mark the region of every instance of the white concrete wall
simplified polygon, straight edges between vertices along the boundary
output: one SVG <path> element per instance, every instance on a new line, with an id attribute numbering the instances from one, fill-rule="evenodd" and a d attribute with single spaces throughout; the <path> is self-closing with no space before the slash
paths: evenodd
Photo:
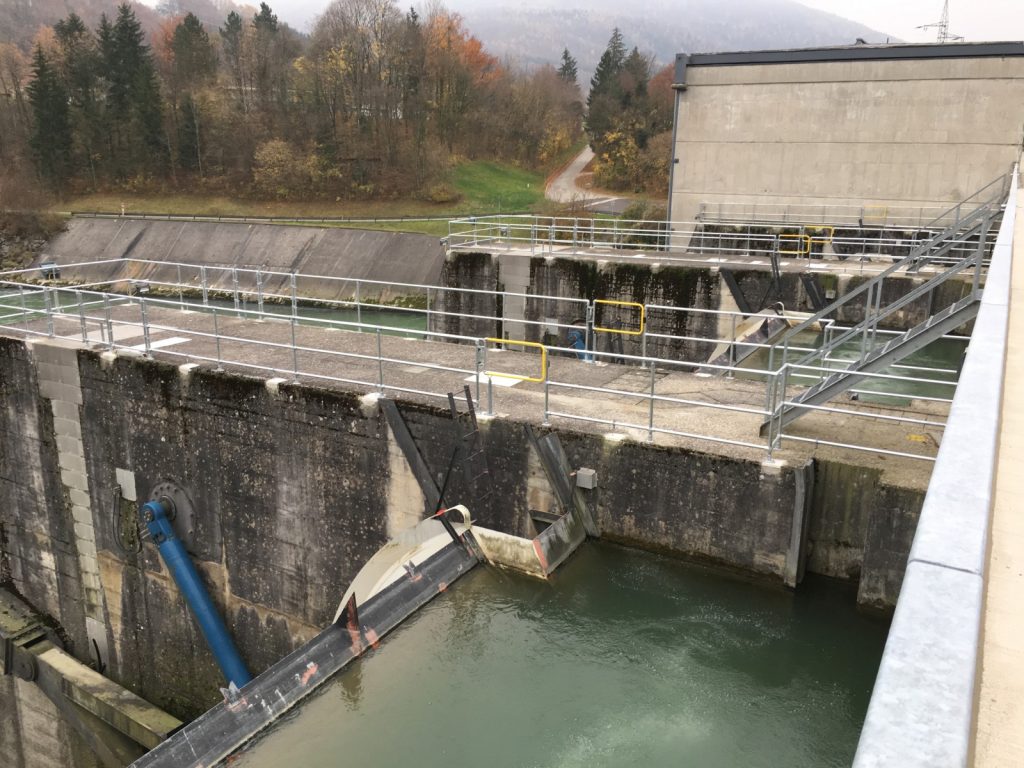
<path id="1" fill-rule="evenodd" d="M 721 202 L 769 205 L 844 205 L 869 208 L 871 214 L 912 215 L 917 208 L 959 201 L 1013 166 L 1024 143 L 1024 57 L 880 60 L 688 67 L 686 89 L 677 92 L 671 218 L 676 221 L 694 220 L 702 203 L 712 208 Z"/>

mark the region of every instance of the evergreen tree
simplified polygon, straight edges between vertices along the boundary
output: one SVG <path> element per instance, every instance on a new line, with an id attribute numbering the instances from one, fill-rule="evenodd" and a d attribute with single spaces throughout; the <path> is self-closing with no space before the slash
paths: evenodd
<path id="1" fill-rule="evenodd" d="M 619 29 L 615 28 L 606 49 L 600 59 L 591 82 L 591 89 L 588 95 L 586 127 L 591 139 L 591 145 L 596 153 L 600 154 L 603 137 L 611 130 L 622 107 L 623 95 L 621 77 L 626 59 L 625 46 Z"/>
<path id="2" fill-rule="evenodd" d="M 59 67 L 68 96 L 70 117 L 74 142 L 72 163 L 88 170 L 93 185 L 97 183 L 97 166 L 105 132 L 101 105 L 97 90 L 97 80 L 100 61 L 96 41 L 80 18 L 73 13 L 66 18 L 55 23 L 54 30 L 60 53 Z"/>
<path id="3" fill-rule="evenodd" d="M 647 91 L 647 84 L 650 77 L 650 62 L 635 46 L 623 63 L 622 70 L 622 78 L 626 81 L 621 83 L 625 103 L 645 96 Z"/>
<path id="4" fill-rule="evenodd" d="M 241 62 L 243 31 L 243 22 L 241 17 L 236 11 L 231 11 L 228 15 L 223 26 L 219 31 L 224 52 L 225 62 L 234 71 L 240 66 Z"/>
<path id="5" fill-rule="evenodd" d="M 202 171 L 199 136 L 198 108 L 191 94 L 186 94 L 183 99 L 181 105 L 182 118 L 178 130 L 178 161 L 181 167 L 190 170 Z"/>
<path id="6" fill-rule="evenodd" d="M 269 6 L 266 2 L 261 2 L 259 11 L 254 18 L 253 23 L 257 30 L 264 30 L 268 32 L 276 32 L 278 27 L 278 17 L 274 14 Z"/>
<path id="7" fill-rule="evenodd" d="M 595 98 L 606 94 L 617 98 L 619 94 L 619 78 L 625 62 L 626 56 L 623 38 L 619 29 L 615 28 L 606 49 L 600 59 L 591 81 L 591 89 L 588 98 L 588 109 Z"/>
<path id="8" fill-rule="evenodd" d="M 46 57 L 41 46 L 37 46 L 33 60 L 33 79 L 27 89 L 33 114 L 32 129 L 30 143 L 40 176 L 56 189 L 63 188 L 73 172 L 71 164 L 72 134 L 68 108 L 68 96 L 59 74 Z"/>
<path id="9" fill-rule="evenodd" d="M 231 83 L 236 99 L 237 105 L 243 113 L 247 111 L 247 102 L 244 88 L 245 82 L 244 78 L 243 57 L 244 24 L 240 15 L 232 10 L 228 15 L 223 26 L 219 30 L 225 63 L 231 78 Z"/>
<path id="10" fill-rule="evenodd" d="M 571 56 L 567 47 L 563 49 L 562 62 L 558 70 L 558 75 L 567 82 L 573 84 L 577 84 L 578 69 L 576 60 Z"/>
<path id="11" fill-rule="evenodd" d="M 171 47 L 174 54 L 174 75 L 179 87 L 193 88 L 201 86 L 210 80 L 216 71 L 216 55 L 206 31 L 198 18 L 193 13 L 188 13 L 175 29 L 172 38 Z"/>
<path id="12" fill-rule="evenodd" d="M 107 119 L 111 130 L 113 170 L 116 176 L 123 177 L 131 173 L 152 172 L 164 168 L 166 157 L 162 120 L 162 103 L 155 65 L 148 46 L 144 42 L 144 33 L 130 6 L 124 3 L 119 7 L 116 20 L 112 26 L 103 17 L 98 34 L 107 88 Z"/>
<path id="13" fill-rule="evenodd" d="M 278 32 L 278 19 L 266 2 L 261 2 L 259 11 L 255 16 L 252 23 L 255 29 L 255 86 L 260 102 L 266 105 L 270 100 L 273 87 L 273 78 L 275 73 L 276 47 Z"/>

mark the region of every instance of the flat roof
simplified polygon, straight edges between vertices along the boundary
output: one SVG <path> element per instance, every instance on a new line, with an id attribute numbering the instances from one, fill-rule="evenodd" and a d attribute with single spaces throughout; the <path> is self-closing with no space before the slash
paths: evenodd
<path id="1" fill-rule="evenodd" d="M 685 87 L 685 71 L 689 67 L 831 62 L 865 60 L 898 60 L 1024 56 L 1024 42 L 1018 41 L 993 42 L 906 44 L 865 44 L 812 48 L 689 54 L 683 53 L 676 54 L 674 86 Z"/>

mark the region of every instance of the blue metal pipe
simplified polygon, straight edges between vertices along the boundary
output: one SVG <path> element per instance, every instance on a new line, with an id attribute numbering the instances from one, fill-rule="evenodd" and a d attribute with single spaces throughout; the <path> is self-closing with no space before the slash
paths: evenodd
<path id="1" fill-rule="evenodd" d="M 175 536 L 164 503 L 152 501 L 143 505 L 141 512 L 142 519 L 174 579 L 185 598 L 221 670 L 228 682 L 240 688 L 249 682 L 252 678 L 212 601 L 191 559 L 180 540 Z"/>

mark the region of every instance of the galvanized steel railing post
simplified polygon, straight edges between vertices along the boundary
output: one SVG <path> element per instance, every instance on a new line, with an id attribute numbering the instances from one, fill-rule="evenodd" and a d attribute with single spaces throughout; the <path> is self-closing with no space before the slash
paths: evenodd
<path id="1" fill-rule="evenodd" d="M 260 269 L 257 269 L 255 274 L 257 293 L 258 310 L 261 316 L 264 314 L 264 299 L 263 290 L 262 273 Z"/>
<path id="2" fill-rule="evenodd" d="M 148 321 L 148 315 L 146 305 L 145 297 L 139 297 L 141 317 L 142 321 L 144 341 L 144 353 L 147 357 L 151 356 L 151 344 L 150 331 Z"/>
<path id="3" fill-rule="evenodd" d="M 52 299 L 50 294 L 51 290 L 48 286 L 43 288 L 44 308 L 47 319 L 47 328 L 49 337 L 54 337 L 54 323 L 53 316 Z"/>
<path id="4" fill-rule="evenodd" d="M 113 330 L 111 312 L 111 308 L 108 295 L 105 293 L 103 298 L 104 304 L 105 323 L 108 349 L 112 351 L 114 348 Z"/>
<path id="5" fill-rule="evenodd" d="M 432 296 L 431 289 L 428 285 L 426 289 L 426 330 L 429 332 L 433 330 L 431 320 L 431 302 Z"/>
<path id="6" fill-rule="evenodd" d="M 988 234 L 992 217 L 990 215 L 985 217 L 979 236 L 978 245 L 975 254 L 975 260 L 972 289 L 976 296 L 980 288 L 980 278 L 984 260 L 984 253 L 988 238 Z"/>
<path id="7" fill-rule="evenodd" d="M 774 360 L 775 344 L 768 347 L 768 364 L 766 368 L 768 372 L 766 379 L 766 393 L 765 408 L 771 413 L 774 401 L 774 377 L 777 373 L 774 368 Z"/>
<path id="8" fill-rule="evenodd" d="M 362 324 L 361 305 L 362 305 L 361 298 L 361 283 L 358 279 L 355 284 L 355 291 L 354 295 L 356 306 L 356 315 L 357 323 Z"/>
<path id="9" fill-rule="evenodd" d="M 594 332 L 595 318 L 595 303 L 591 300 L 587 304 L 585 316 L 585 346 L 587 354 L 584 357 L 585 362 L 594 362 L 594 355 L 589 353 L 596 351 L 596 341 Z"/>
<path id="10" fill-rule="evenodd" d="M 476 354 L 475 358 L 476 366 L 476 399 L 479 404 L 480 401 L 480 394 L 481 378 L 484 369 L 486 356 L 486 341 L 477 338 L 476 343 Z M 490 387 L 490 377 L 488 377 L 488 384 Z M 489 400 L 490 398 L 490 389 L 489 391 Z"/>
<path id="11" fill-rule="evenodd" d="M 647 356 L 647 323 L 644 322 L 641 329 L 641 357 L 646 358 Z M 648 317 L 648 311 L 646 303 L 642 309 L 643 317 Z M 649 362 L 653 370 L 655 364 L 654 364 L 653 360 Z M 645 362 L 645 366 L 649 363 Z"/>
<path id="12" fill-rule="evenodd" d="M 179 296 L 179 304 L 182 310 L 184 310 L 183 289 L 183 285 L 181 271 L 181 266 L 179 263 L 177 266 L 177 284 Z"/>
<path id="13" fill-rule="evenodd" d="M 731 329 L 729 349 L 729 359 L 730 369 L 726 375 L 729 378 L 734 378 L 734 372 L 732 369 L 736 364 L 736 315 L 731 313 Z"/>
<path id="14" fill-rule="evenodd" d="M 233 288 L 233 297 L 234 307 L 237 317 L 242 318 L 240 303 L 238 277 L 236 268 L 232 268 L 231 272 Z"/>
<path id="15" fill-rule="evenodd" d="M 87 331 L 81 290 L 77 290 L 75 291 L 77 302 L 79 319 L 83 343 L 88 343 L 88 333 Z"/>
<path id="16" fill-rule="evenodd" d="M 25 297 L 24 286 L 19 283 L 19 289 L 20 303 L 22 311 L 22 316 L 27 328 L 29 324 L 29 314 Z"/>
<path id="17" fill-rule="evenodd" d="M 296 274 L 293 270 L 290 274 L 290 284 L 291 306 L 291 316 L 293 326 L 297 320 L 297 297 Z"/>
<path id="18" fill-rule="evenodd" d="M 376 331 L 377 349 L 378 358 L 379 388 L 381 394 L 383 394 L 385 390 L 384 381 L 384 371 L 382 351 L 382 338 L 381 329 L 378 327 Z"/>
<path id="19" fill-rule="evenodd" d="M 202 296 L 203 307 L 208 307 L 209 305 L 207 271 L 205 266 L 201 266 L 200 269 Z"/>
<path id="20" fill-rule="evenodd" d="M 650 385 L 649 408 L 648 442 L 653 442 L 654 436 L 654 422 L 655 400 L 656 374 L 656 366 L 652 360 L 650 371 L 651 369 Z"/>
<path id="21" fill-rule="evenodd" d="M 294 320 L 290 325 L 291 333 L 291 340 L 293 371 L 293 381 L 298 381 L 298 353 L 296 335 L 296 328 L 297 324 Z"/>
<path id="22" fill-rule="evenodd" d="M 546 426 L 550 424 L 549 417 L 549 380 L 547 376 L 545 376 L 544 383 L 544 411 L 542 424 Z"/>
<path id="23" fill-rule="evenodd" d="M 790 367 L 788 364 L 783 366 L 780 372 L 781 382 L 781 386 L 778 395 L 776 410 L 778 414 L 778 425 L 773 438 L 773 449 L 781 447 L 781 444 L 784 432 L 784 418 L 787 401 L 788 379 Z"/>
<path id="24" fill-rule="evenodd" d="M 213 315 L 214 331 L 216 350 L 216 356 L 217 364 L 216 371 L 223 371 L 221 348 L 221 337 L 219 331 L 218 313 L 215 306 L 212 311 Z"/>

